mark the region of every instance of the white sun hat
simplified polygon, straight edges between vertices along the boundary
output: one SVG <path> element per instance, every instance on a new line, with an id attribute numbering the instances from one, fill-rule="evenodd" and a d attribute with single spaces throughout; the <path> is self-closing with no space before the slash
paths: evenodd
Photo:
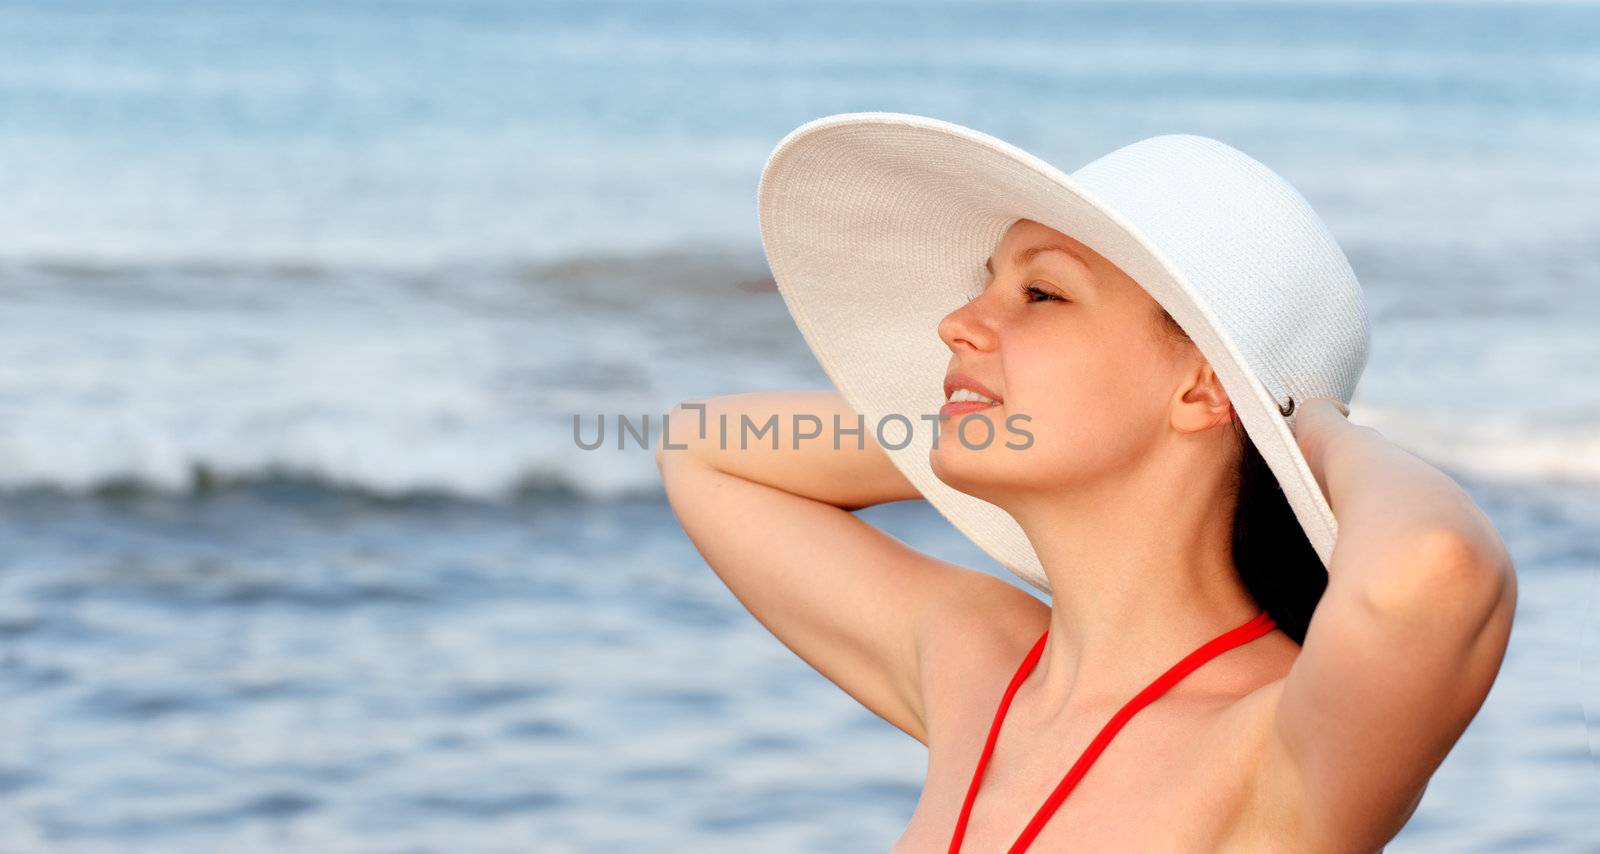
<path id="1" fill-rule="evenodd" d="M 888 448 L 905 430 L 885 427 L 889 456 L 910 481 L 955 527 L 1003 566 L 1044 593 L 1050 590 L 1042 565 L 1020 525 L 1000 507 L 952 488 L 934 475 L 929 459 L 934 433 L 926 420 L 944 403 L 943 380 L 952 353 L 936 333 L 939 321 L 985 287 L 984 263 L 1012 223 L 1026 217 L 1090 246 L 1142 286 L 1182 327 L 1215 370 L 1250 438 L 1275 476 L 1312 547 L 1327 567 L 1337 535 L 1337 522 L 1293 436 L 1298 404 L 1316 397 L 1332 399 L 1345 414 L 1367 360 L 1370 328 L 1360 283 L 1327 227 L 1297 190 L 1267 166 L 1218 140 L 1190 134 L 1161 134 L 1118 148 L 1069 174 L 1003 140 L 951 122 L 899 112 L 857 112 L 820 117 L 789 132 L 765 163 L 758 192 L 761 239 L 777 287 L 819 365 L 872 432 L 885 416 L 898 415 L 917 425 L 904 448 Z"/>

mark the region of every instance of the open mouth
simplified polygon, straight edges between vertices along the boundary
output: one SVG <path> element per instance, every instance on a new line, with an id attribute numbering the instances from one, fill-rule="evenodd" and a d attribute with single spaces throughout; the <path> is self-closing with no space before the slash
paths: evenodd
<path id="1" fill-rule="evenodd" d="M 939 415 L 947 417 L 981 411 L 995 407 L 999 405 L 999 401 L 988 397 L 966 388 L 956 388 L 951 393 L 947 401 L 939 410 Z"/>

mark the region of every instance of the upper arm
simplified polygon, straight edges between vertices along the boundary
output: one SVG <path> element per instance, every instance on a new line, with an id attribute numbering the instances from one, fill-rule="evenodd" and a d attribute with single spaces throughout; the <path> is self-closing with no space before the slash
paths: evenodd
<path id="1" fill-rule="evenodd" d="M 926 719 L 919 672 L 919 643 L 941 600 L 951 598 L 966 575 L 982 575 L 917 551 L 842 508 L 729 474 L 682 454 L 663 464 L 663 480 L 673 509 L 693 544 L 740 602 L 786 646 L 831 681 L 885 720 L 926 744 Z"/>
<path id="2" fill-rule="evenodd" d="M 1498 671 L 1508 641 L 1515 600 L 1514 573 L 1509 561 L 1487 560 L 1454 535 L 1441 533 L 1406 551 L 1381 558 L 1395 565 L 1374 577 L 1391 580 L 1360 589 L 1344 589 L 1338 548 L 1329 569 L 1330 584 L 1310 623 L 1301 652 L 1284 681 L 1269 738 L 1263 776 L 1270 791 L 1287 791 L 1300 826 L 1313 837 L 1370 839 L 1374 849 L 1393 837 L 1415 809 L 1423 787 L 1482 705 Z M 1364 559 L 1381 559 L 1368 552 Z"/>

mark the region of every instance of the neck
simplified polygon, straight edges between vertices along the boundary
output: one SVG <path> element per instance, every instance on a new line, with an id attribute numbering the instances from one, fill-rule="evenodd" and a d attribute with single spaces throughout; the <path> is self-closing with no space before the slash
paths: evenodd
<path id="1" fill-rule="evenodd" d="M 1040 720 L 1069 716 L 1071 710 L 1121 705 L 1199 645 L 1247 621 L 1261 610 L 1239 579 L 1231 557 L 1231 515 L 1235 500 L 1226 481 L 1210 467 L 1152 454 L 1133 476 L 1021 500 L 1009 507 L 1039 556 L 1051 586 L 1052 610 L 1046 647 L 1024 687 Z"/>

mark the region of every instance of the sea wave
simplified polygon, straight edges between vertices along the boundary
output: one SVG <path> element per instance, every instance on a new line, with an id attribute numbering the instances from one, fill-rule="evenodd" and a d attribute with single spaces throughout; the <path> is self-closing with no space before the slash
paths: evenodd
<path id="1" fill-rule="evenodd" d="M 571 435 L 569 419 L 560 437 L 555 429 L 539 431 L 539 443 L 531 447 L 512 441 L 493 442 L 441 436 L 434 442 L 373 434 L 345 444 L 345 453 L 318 443 L 239 445 L 232 451 L 177 447 L 169 438 L 147 437 L 139 453 L 104 455 L 93 461 L 63 445 L 50 454 L 29 453 L 24 460 L 15 446 L 0 445 L 0 492 L 13 495 L 44 493 L 108 500 L 151 495 L 209 498 L 241 490 L 269 490 L 335 494 L 386 502 L 442 499 L 497 504 L 548 501 L 624 502 L 662 497 L 652 450 L 630 437 L 626 448 L 581 449 Z M 1451 474 L 1510 483 L 1543 482 L 1600 486 L 1600 420 L 1564 425 L 1514 423 L 1506 418 L 1465 418 L 1358 404 L 1352 406 L 1351 421 L 1378 429 L 1388 439 Z M 652 416 L 647 443 L 659 436 L 660 422 Z"/>
<path id="2" fill-rule="evenodd" d="M 591 469 L 535 467 L 510 472 L 502 477 L 427 478 L 364 480 L 339 471 L 320 471 L 286 465 L 273 465 L 249 470 L 221 468 L 199 460 L 166 471 L 110 472 L 90 477 L 9 479 L 0 484 L 0 497 L 11 500 L 45 497 L 60 497 L 115 502 L 151 498 L 218 499 L 241 493 L 272 495 L 290 499 L 345 498 L 373 504 L 396 505 L 443 502 L 501 505 L 575 501 L 617 503 L 660 498 L 659 479 L 642 475 L 621 477 L 598 475 Z"/>

